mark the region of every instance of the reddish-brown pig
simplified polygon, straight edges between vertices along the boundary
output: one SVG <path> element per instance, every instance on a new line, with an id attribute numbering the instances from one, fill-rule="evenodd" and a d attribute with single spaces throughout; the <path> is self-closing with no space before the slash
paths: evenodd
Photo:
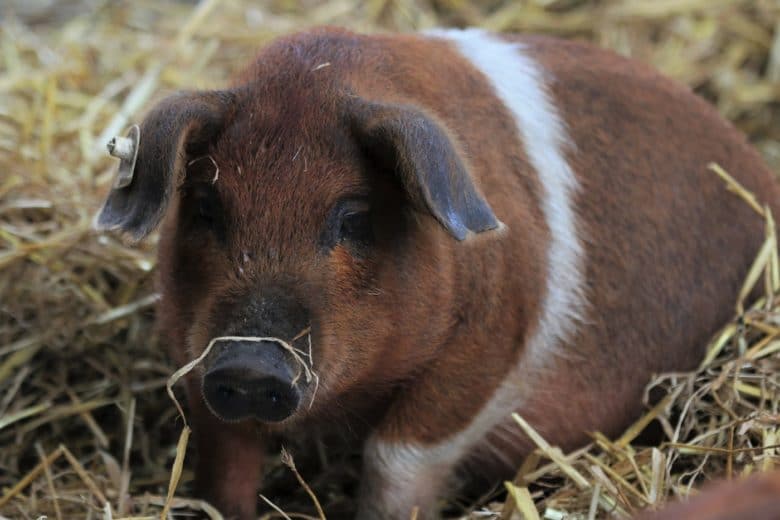
<path id="1" fill-rule="evenodd" d="M 762 239 L 762 220 L 706 167 L 716 161 L 777 211 L 780 194 L 776 180 L 744 138 L 709 106 L 684 88 L 642 65 L 588 45 L 542 37 L 497 36 L 476 30 L 368 36 L 321 28 L 277 40 L 226 90 L 180 92 L 158 103 L 142 122 L 133 175 L 112 189 L 96 221 L 99 229 L 117 229 L 138 240 L 159 226 L 159 320 L 175 363 L 184 364 L 220 338 L 186 383 L 199 460 L 196 472 L 202 494 L 231 516 L 250 519 L 256 512 L 266 436 L 329 423 L 366 434 L 358 518 L 407 518 L 416 505 L 425 519 L 437 516 L 436 503 L 455 476 L 474 468 L 494 478 L 505 477 L 531 447 L 509 418 L 516 410 L 553 443 L 569 449 L 586 441 L 589 430 L 615 434 L 640 412 L 642 389 L 654 372 L 695 367 L 708 337 L 731 316 L 737 291 Z M 132 169 L 132 147 L 123 154 Z"/>
<path id="2" fill-rule="evenodd" d="M 634 520 L 780 520 L 780 471 L 750 476 L 742 480 L 720 482 L 704 488 L 702 492 L 685 501 L 674 503 L 658 511 L 641 514 Z"/>

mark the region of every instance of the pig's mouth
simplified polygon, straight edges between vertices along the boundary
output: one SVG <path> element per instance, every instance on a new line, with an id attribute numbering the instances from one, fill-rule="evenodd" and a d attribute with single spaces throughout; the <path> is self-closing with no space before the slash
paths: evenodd
<path id="1" fill-rule="evenodd" d="M 295 413 L 300 407 L 304 389 L 311 380 L 311 372 L 304 363 L 305 373 L 302 373 L 301 360 L 284 342 L 270 338 L 237 338 L 226 338 L 215 345 L 204 364 L 206 368 L 202 381 L 202 391 L 205 402 L 212 413 L 223 421 L 234 422 L 251 419 L 265 422 L 281 422 Z"/>

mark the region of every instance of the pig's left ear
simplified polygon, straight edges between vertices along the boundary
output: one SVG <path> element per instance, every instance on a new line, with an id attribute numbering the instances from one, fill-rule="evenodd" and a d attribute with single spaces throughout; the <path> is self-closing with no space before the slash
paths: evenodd
<path id="1" fill-rule="evenodd" d="M 430 213 L 455 239 L 464 240 L 470 232 L 477 233 L 497 228 L 500 224 L 489 205 L 478 191 L 464 163 L 444 129 L 418 110 L 410 107 L 370 103 L 354 99 L 348 111 L 352 128 L 360 144 L 369 157 L 393 169 L 411 202 L 416 209 Z"/>

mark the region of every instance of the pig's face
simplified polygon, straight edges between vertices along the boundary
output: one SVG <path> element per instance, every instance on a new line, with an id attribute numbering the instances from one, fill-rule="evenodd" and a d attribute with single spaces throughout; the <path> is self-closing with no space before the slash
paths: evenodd
<path id="1" fill-rule="evenodd" d="M 440 344 L 457 320 L 452 294 L 456 273 L 447 250 L 470 233 L 491 229 L 499 225 L 486 202 L 480 197 L 444 129 L 413 108 L 375 104 L 352 96 L 310 91 L 278 93 L 284 104 L 268 105 L 249 88 L 229 93 L 182 94 L 162 102 L 143 122 L 135 178 L 128 188 L 113 190 L 98 220 L 101 227 L 117 227 L 139 238 L 155 227 L 165 214 L 160 246 L 161 320 L 181 363 L 201 353 L 214 338 L 231 338 L 216 341 L 201 367 L 203 398 L 214 415 L 231 422 L 248 419 L 279 423 L 310 411 L 338 410 L 345 400 L 377 396 L 435 354 L 429 345 Z"/>
<path id="2" fill-rule="evenodd" d="M 213 413 L 226 420 L 252 418 L 277 422 L 312 404 L 352 390 L 360 375 L 372 371 L 384 347 L 383 343 L 397 328 L 398 291 L 386 286 L 394 262 L 415 265 L 403 255 L 402 243 L 409 227 L 400 208 L 401 192 L 391 183 L 374 179 L 346 127 L 330 113 L 316 113 L 317 127 L 306 128 L 304 100 L 282 111 L 250 106 L 239 112 L 201 159 L 195 157 L 178 192 L 178 207 L 164 227 L 161 261 L 164 298 L 170 297 L 177 320 L 191 324 L 187 333 L 188 349 L 197 354 L 215 337 L 275 337 L 297 350 L 293 353 L 277 342 L 233 341 L 217 342 L 203 364 L 203 396 Z M 425 291 L 436 293 L 436 287 L 420 287 Z M 414 271 L 402 275 L 414 277 Z"/>

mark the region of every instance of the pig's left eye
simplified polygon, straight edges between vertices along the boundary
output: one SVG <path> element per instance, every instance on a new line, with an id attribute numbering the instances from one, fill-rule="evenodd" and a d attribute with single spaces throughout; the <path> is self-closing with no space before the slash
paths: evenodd
<path id="1" fill-rule="evenodd" d="M 372 221 L 368 204 L 361 200 L 346 199 L 335 205 L 327 218 L 321 242 L 326 249 L 330 249 L 341 243 L 351 246 L 362 247 L 367 245 L 373 240 Z"/>
<path id="2" fill-rule="evenodd" d="M 371 239 L 372 234 L 370 216 L 368 211 L 358 211 L 347 213 L 343 215 L 339 232 L 339 236 L 340 240 L 347 240 L 359 244 L 367 244 Z"/>

